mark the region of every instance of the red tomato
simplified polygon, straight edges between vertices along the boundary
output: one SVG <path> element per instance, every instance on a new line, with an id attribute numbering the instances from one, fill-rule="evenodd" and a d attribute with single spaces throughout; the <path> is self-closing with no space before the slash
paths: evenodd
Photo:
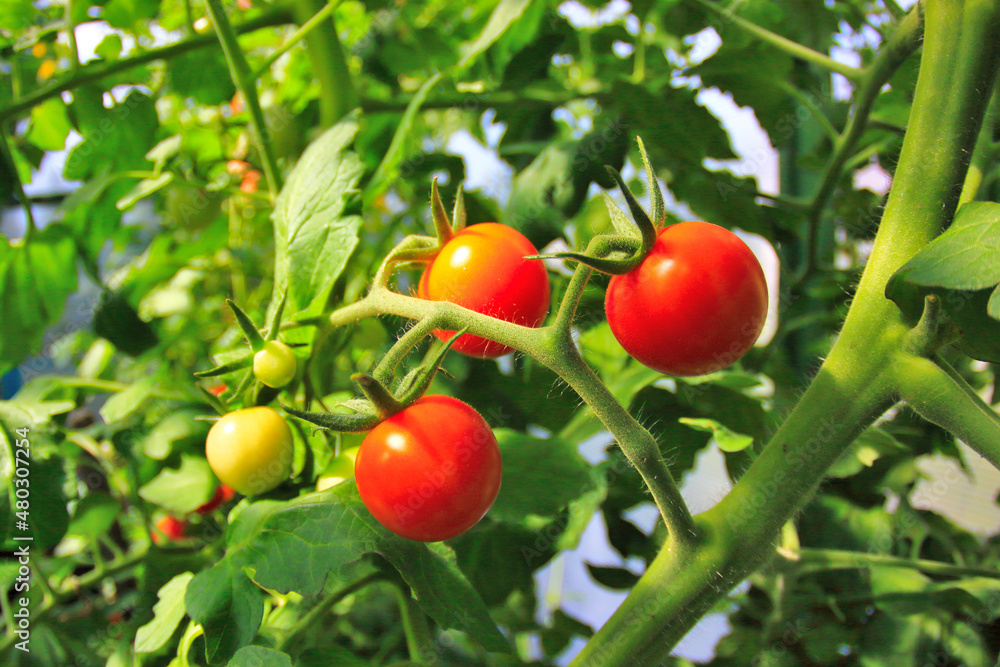
<path id="1" fill-rule="evenodd" d="M 629 273 L 611 277 L 605 300 L 607 319 L 616 338 L 629 354 L 648 367 L 670 375 L 693 376 L 715 372 L 736 362 L 752 347 L 764 326 L 768 303 L 767 286 L 761 266 L 748 246 L 729 230 L 707 222 L 683 222 L 661 229 L 652 250 L 639 267 Z"/>
<path id="2" fill-rule="evenodd" d="M 478 522 L 492 505 L 500 488 L 502 472 L 501 457 L 495 436 L 487 423 L 472 407 L 450 396 L 427 395 L 371 430 L 360 446 L 355 463 L 355 479 L 361 499 L 374 517 L 389 530 L 408 539 L 429 542 L 450 539 L 466 531 Z"/>
<path id="3" fill-rule="evenodd" d="M 235 495 L 235 491 L 224 484 L 220 484 L 216 488 L 215 492 L 212 497 L 207 502 L 195 509 L 196 513 L 203 515 L 210 513 L 218 507 L 232 499 Z"/>
<path id="4" fill-rule="evenodd" d="M 210 393 L 217 397 L 219 397 L 227 391 L 227 386 L 223 383 L 214 386 L 208 389 Z"/>
<path id="5" fill-rule="evenodd" d="M 513 323 L 534 327 L 542 323 L 548 311 L 550 295 L 548 275 L 542 260 L 524 260 L 525 256 L 534 255 L 538 252 L 528 239 L 515 229 L 498 223 L 481 223 L 466 228 L 456 233 L 425 270 L 420 280 L 417 295 L 423 299 L 452 302 L 474 311 Z M 466 333 L 455 342 L 451 348 L 473 357 L 494 358 L 512 351 L 510 347 Z M 454 332 L 434 331 L 438 338 L 446 341 Z"/>
<path id="6" fill-rule="evenodd" d="M 157 531 L 152 531 L 152 538 L 154 543 L 161 544 L 165 538 L 170 541 L 176 541 L 184 539 L 187 523 L 185 520 L 176 518 L 168 515 L 163 517 L 157 521 L 156 525 Z"/>

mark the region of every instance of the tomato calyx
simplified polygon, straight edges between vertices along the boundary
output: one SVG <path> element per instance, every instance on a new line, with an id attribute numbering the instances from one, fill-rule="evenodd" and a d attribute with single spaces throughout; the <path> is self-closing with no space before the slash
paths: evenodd
<path id="1" fill-rule="evenodd" d="M 584 252 L 572 251 L 532 256 L 528 259 L 570 259 L 609 275 L 624 275 L 638 267 L 653 249 L 659 231 L 666 223 L 666 211 L 663 195 L 641 138 L 636 139 L 646 172 L 652 204 L 652 215 L 648 214 L 628 187 L 619 172 L 611 166 L 604 167 L 621 191 L 632 215 L 632 220 L 605 194 L 605 202 L 616 233 L 601 234 L 594 237 Z"/>
<path id="2" fill-rule="evenodd" d="M 363 432 L 371 430 L 384 421 L 401 412 L 421 398 L 427 390 L 452 344 L 468 330 L 466 326 L 450 338 L 422 364 L 403 377 L 393 392 L 379 376 L 385 375 L 378 367 L 373 374 L 356 373 L 350 377 L 359 387 L 365 398 L 350 399 L 334 406 L 351 410 L 354 414 L 304 411 L 282 404 L 282 408 L 289 414 L 324 429 L 342 432 Z M 391 350 L 385 358 L 393 357 Z M 399 344 L 409 344 L 401 340 Z"/>

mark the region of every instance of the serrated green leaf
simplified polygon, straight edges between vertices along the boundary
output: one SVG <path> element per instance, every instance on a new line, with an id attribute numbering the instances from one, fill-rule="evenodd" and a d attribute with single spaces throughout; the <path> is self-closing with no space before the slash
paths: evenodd
<path id="1" fill-rule="evenodd" d="M 250 583 L 243 571 L 252 571 L 255 583 L 267 589 L 313 596 L 321 591 L 328 575 L 358 560 L 367 553 L 379 553 L 397 569 L 414 593 L 420 606 L 443 627 L 460 629 L 477 639 L 489 651 L 509 651 L 506 642 L 489 616 L 484 605 L 456 565 L 453 551 L 444 544 L 423 544 L 398 537 L 379 525 L 363 505 L 352 480 L 329 489 L 282 503 L 265 501 L 254 503 L 236 517 L 228 533 L 228 548 L 225 558 L 210 570 L 198 575 L 189 588 L 187 600 L 191 616 L 205 627 L 210 661 L 248 645 L 260 624 L 259 597 L 250 600 L 243 592 Z M 253 609 L 241 611 L 237 622 L 228 621 L 239 605 L 252 605 Z"/>
<path id="2" fill-rule="evenodd" d="M 174 577 L 158 591 L 158 601 L 154 606 L 154 619 L 138 629 L 134 644 L 137 653 L 152 653 L 163 647 L 173 634 L 186 612 L 186 607 L 184 601 L 187 586 L 194 576 L 191 572 L 185 572 Z"/>
<path id="3" fill-rule="evenodd" d="M 290 656 L 280 651 L 260 646 L 248 646 L 239 650 L 228 663 L 227 667 L 292 667 L 292 661 Z"/>
<path id="4" fill-rule="evenodd" d="M 900 268 L 898 274 L 908 282 L 919 285 L 969 291 L 992 288 L 1000 283 L 1000 204 L 992 202 L 969 202 L 958 209 L 951 227 L 925 247 Z"/>
<path id="5" fill-rule="evenodd" d="M 139 182 L 127 193 L 116 202 L 116 208 L 123 211 L 131 208 L 140 200 L 151 195 L 164 187 L 173 181 L 173 174 L 170 172 L 165 172 L 154 178 L 145 179 Z"/>
<path id="6" fill-rule="evenodd" d="M 216 480 L 207 461 L 200 457 L 186 454 L 181 457 L 181 466 L 175 470 L 167 468 L 163 470 L 152 480 L 139 489 L 139 495 L 144 499 L 176 515 L 184 515 L 193 511 L 211 498 L 216 486 Z"/>
<path id="7" fill-rule="evenodd" d="M 300 158 L 277 199 L 274 215 L 276 244 L 275 293 L 287 292 L 289 317 L 308 312 L 311 306 L 321 307 L 326 304 L 328 294 L 357 244 L 361 218 L 355 215 L 343 216 L 346 205 L 365 169 L 357 155 L 347 149 L 358 130 L 357 119 L 351 117 L 328 130 L 309 146 Z"/>
<path id="8" fill-rule="evenodd" d="M 729 452 L 739 452 L 753 445 L 753 438 L 733 431 L 716 421 L 710 419 L 680 418 L 679 422 L 697 430 L 711 433 L 722 451 Z"/>

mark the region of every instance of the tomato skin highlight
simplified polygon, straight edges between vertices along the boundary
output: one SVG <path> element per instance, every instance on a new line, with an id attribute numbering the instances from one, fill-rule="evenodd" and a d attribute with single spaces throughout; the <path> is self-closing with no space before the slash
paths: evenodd
<path id="1" fill-rule="evenodd" d="M 722 227 L 707 222 L 681 222 L 661 230 L 651 251 L 639 267 L 627 274 L 612 277 L 606 294 L 605 305 L 608 322 L 617 340 L 630 355 L 648 367 L 674 376 L 696 376 L 715 372 L 736 362 L 753 346 L 765 324 L 768 302 L 767 286 L 763 270 L 750 248 L 736 235 Z"/>
<path id="2" fill-rule="evenodd" d="M 247 496 L 264 493 L 278 486 L 291 475 L 294 453 L 294 439 L 290 428 L 281 415 L 271 408 L 264 406 L 258 406 L 230 412 L 213 425 L 206 438 L 206 456 L 210 466 L 218 479 L 232 489 Z"/>
<path id="3" fill-rule="evenodd" d="M 427 267 L 420 278 L 417 296 L 429 300 L 452 302 L 479 313 L 525 326 L 536 327 L 543 322 L 548 311 L 550 298 L 549 278 L 542 260 L 527 260 L 522 258 L 539 253 L 532 243 L 517 230 L 503 224 L 489 222 L 472 225 L 457 232 Z M 473 357 L 494 358 L 510 353 L 513 349 L 485 338 L 464 334 L 453 344 L 452 349 Z M 446 341 L 455 332 L 435 331 L 435 336 Z"/>
<path id="4" fill-rule="evenodd" d="M 407 408 L 375 427 L 362 442 L 355 463 L 355 479 L 361 499 L 374 517 L 389 530 L 405 538 L 425 542 L 447 540 L 461 534 L 476 524 L 492 506 L 501 485 L 502 461 L 496 439 L 489 425 L 472 407 L 450 396 L 426 395 Z"/>

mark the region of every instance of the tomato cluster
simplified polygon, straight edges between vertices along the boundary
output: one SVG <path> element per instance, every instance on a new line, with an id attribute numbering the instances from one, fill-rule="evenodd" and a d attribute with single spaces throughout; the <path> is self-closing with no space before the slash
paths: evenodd
<path id="1" fill-rule="evenodd" d="M 499 491 L 502 474 L 501 456 L 494 434 L 485 420 L 470 406 L 452 397 L 441 395 L 427 395 L 372 429 L 360 446 L 355 463 L 355 479 L 362 501 L 377 520 L 394 533 L 413 540 L 431 542 L 452 539 L 475 525 L 491 507 Z"/>

